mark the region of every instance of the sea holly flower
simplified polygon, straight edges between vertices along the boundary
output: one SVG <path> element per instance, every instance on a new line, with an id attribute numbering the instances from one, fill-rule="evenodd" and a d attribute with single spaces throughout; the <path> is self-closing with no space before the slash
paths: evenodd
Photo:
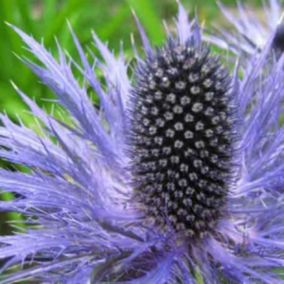
<path id="1" fill-rule="evenodd" d="M 208 41 L 217 45 L 222 48 L 230 50 L 237 54 L 243 53 L 250 55 L 261 51 L 263 47 L 264 47 L 270 36 L 275 35 L 275 39 L 273 45 L 276 50 L 283 52 L 284 48 L 284 27 L 282 15 L 283 11 L 283 8 L 281 4 L 278 0 L 269 0 L 264 2 L 263 9 L 261 16 L 247 6 L 238 1 L 237 13 L 231 10 L 220 2 L 218 2 L 220 9 L 225 17 L 233 25 L 233 32 L 231 29 L 217 28 L 218 32 L 214 35 L 210 35 L 206 36 Z M 263 17 L 265 17 L 265 21 L 263 21 Z"/>
<path id="2" fill-rule="evenodd" d="M 180 5 L 177 21 L 177 36 L 168 32 L 168 39 L 163 47 L 154 50 L 137 19 L 145 51 L 144 59 L 136 53 L 137 65 L 133 80 L 129 80 L 129 69 L 122 52 L 117 58 L 94 33 L 95 44 L 103 60 L 95 59 L 95 64 L 88 61 L 75 34 L 71 31 L 81 59 L 81 65 L 67 58 L 58 45 L 59 60 L 55 59 L 43 46 L 17 28 L 15 30 L 42 64 L 38 65 L 25 59 L 27 64 L 56 95 L 59 103 L 68 111 L 72 121 L 67 124 L 46 113 L 16 87 L 18 92 L 42 125 L 41 136 L 24 126 L 13 122 L 5 115 L 1 115 L 2 125 L 0 129 L 1 157 L 15 164 L 25 165 L 27 172 L 0 170 L 0 192 L 14 192 L 15 200 L 0 202 L 0 210 L 20 212 L 26 216 L 27 230 L 18 234 L 0 237 L 0 258 L 3 262 L 0 283 L 11 283 L 25 279 L 46 283 L 198 283 L 196 273 L 206 283 L 282 283 L 278 269 L 284 265 L 284 249 L 283 160 L 284 130 L 279 121 L 283 110 L 283 57 L 272 64 L 270 53 L 274 42 L 268 42 L 259 55 L 251 57 L 247 68 L 236 66 L 231 76 L 224 65 L 202 41 L 202 34 L 196 21 L 189 22 L 184 8 Z M 100 107 L 95 109 L 86 89 L 91 87 L 100 99 Z M 71 70 L 76 67 L 85 79 L 83 84 L 79 84 Z M 96 75 L 97 68 L 103 72 L 104 79 L 100 81 Z"/>

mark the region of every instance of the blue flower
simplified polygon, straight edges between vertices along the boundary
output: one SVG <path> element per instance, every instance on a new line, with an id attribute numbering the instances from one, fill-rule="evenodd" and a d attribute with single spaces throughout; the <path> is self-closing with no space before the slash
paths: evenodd
<path id="1" fill-rule="evenodd" d="M 218 28 L 218 35 L 210 35 L 206 36 L 208 41 L 217 45 L 222 48 L 229 49 L 235 53 L 238 54 L 242 53 L 250 55 L 262 50 L 270 36 L 275 35 L 275 40 L 274 44 L 276 49 L 284 50 L 284 25 L 282 22 L 282 4 L 277 0 L 269 0 L 264 2 L 264 8 L 263 12 L 265 19 L 264 23 L 263 19 L 247 6 L 245 6 L 239 1 L 238 6 L 237 13 L 233 12 L 222 4 L 218 3 L 221 10 L 225 17 L 232 25 L 235 31 L 233 32 L 223 28 Z"/>
<path id="2" fill-rule="evenodd" d="M 0 283 L 11 283 L 25 279 L 48 283 L 198 283 L 196 274 L 206 283 L 283 283 L 278 271 L 284 264 L 284 202 L 283 198 L 284 180 L 284 130 L 280 121 L 283 110 L 284 89 L 283 56 L 274 62 L 271 56 L 273 41 L 268 41 L 257 56 L 251 56 L 248 65 L 236 66 L 231 76 L 221 62 L 202 41 L 202 35 L 196 21 L 189 22 L 183 7 L 179 6 L 176 36 L 168 31 L 168 41 L 162 48 L 153 49 L 141 25 L 136 18 L 145 50 L 145 60 L 136 53 L 137 65 L 133 80 L 129 79 L 129 67 L 122 53 L 116 58 L 94 33 L 94 42 L 103 59 L 89 63 L 73 31 L 72 35 L 81 59 L 81 65 L 67 58 L 58 45 L 59 60 L 55 59 L 43 46 L 17 28 L 15 30 L 42 64 L 38 65 L 28 60 L 24 61 L 42 81 L 54 91 L 58 101 L 69 113 L 68 124 L 46 113 L 15 86 L 16 90 L 40 122 L 41 130 L 39 134 L 21 124 L 16 124 L 2 113 L 0 132 L 0 156 L 12 163 L 25 166 L 28 170 L 24 172 L 0 171 L 0 192 L 13 192 L 16 197 L 13 201 L 0 201 L 0 211 L 15 211 L 26 215 L 27 231 L 13 235 L 0 237 L 0 258 L 4 263 L 1 270 Z M 89 87 L 99 96 L 100 108 L 95 108 L 87 93 Z M 74 76 L 73 67 L 84 77 L 82 85 Z M 97 78 L 97 69 L 104 75 L 103 81 Z"/>

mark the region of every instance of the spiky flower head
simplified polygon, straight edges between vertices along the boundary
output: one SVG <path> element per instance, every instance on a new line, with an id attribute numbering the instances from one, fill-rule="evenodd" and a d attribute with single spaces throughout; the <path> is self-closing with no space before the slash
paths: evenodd
<path id="1" fill-rule="evenodd" d="M 233 27 L 234 31 L 222 28 L 217 28 L 218 32 L 214 35 L 206 36 L 206 39 L 210 42 L 218 45 L 219 47 L 231 50 L 237 54 L 248 55 L 252 55 L 261 51 L 270 37 L 274 37 L 273 49 L 281 53 L 284 51 L 284 35 L 283 10 L 281 3 L 277 0 L 268 0 L 263 2 L 263 10 L 258 14 L 250 7 L 238 1 L 237 14 L 236 11 L 232 11 L 227 7 L 222 4 L 222 2 L 218 2 L 220 8 L 223 14 Z"/>
<path id="2" fill-rule="evenodd" d="M 137 57 L 138 66 L 132 83 L 127 77 L 128 68 L 123 56 L 115 57 L 94 33 L 94 39 L 104 61 L 94 60 L 104 75 L 103 84 L 96 76 L 93 66 L 87 59 L 75 35 L 71 31 L 83 65 L 67 60 L 60 47 L 58 61 L 38 43 L 18 29 L 14 28 L 43 65 L 25 61 L 31 68 L 57 95 L 58 101 L 70 113 L 71 121 L 67 124 L 47 114 L 17 88 L 19 93 L 43 126 L 39 135 L 21 124 L 15 124 L 5 115 L 0 116 L 4 125 L 0 127 L 1 157 L 13 163 L 23 165 L 28 169 L 24 172 L 0 171 L 1 192 L 16 192 L 15 200 L 0 203 L 0 211 L 16 211 L 24 214 L 28 230 L 14 235 L 0 237 L 0 258 L 4 261 L 0 283 L 12 283 L 23 279 L 49 283 L 198 283 L 196 273 L 205 283 L 220 284 L 223 280 L 232 283 L 283 283 L 277 271 L 284 264 L 283 193 L 283 157 L 284 131 L 279 121 L 283 108 L 283 57 L 272 65 L 269 54 L 273 44 L 269 41 L 258 57 L 252 57 L 247 69 L 236 67 L 232 75 L 202 42 L 200 30 L 196 21 L 189 22 L 183 7 L 179 6 L 176 37 L 168 32 L 168 40 L 164 47 L 154 50 L 137 20 L 145 51 L 145 59 Z M 87 94 L 87 87 L 93 88 L 100 100 L 100 109 L 94 108 Z M 71 65 L 79 70 L 87 83 L 81 86 L 73 75 Z"/>
<path id="3" fill-rule="evenodd" d="M 233 131 L 232 126 L 234 118 L 232 98 L 229 89 L 229 79 L 228 74 L 221 65 L 217 58 L 210 55 L 210 50 L 199 42 L 187 41 L 183 43 L 178 39 L 170 39 L 166 46 L 147 56 L 146 60 L 139 65 L 137 73 L 137 81 L 134 88 L 130 115 L 132 128 L 131 139 L 134 183 L 134 187 L 138 198 L 147 215 L 152 216 L 156 222 L 172 226 L 174 230 L 183 232 L 192 238 L 199 238 L 208 232 L 214 229 L 226 202 L 227 191 L 232 173 L 231 160 L 233 156 Z"/>

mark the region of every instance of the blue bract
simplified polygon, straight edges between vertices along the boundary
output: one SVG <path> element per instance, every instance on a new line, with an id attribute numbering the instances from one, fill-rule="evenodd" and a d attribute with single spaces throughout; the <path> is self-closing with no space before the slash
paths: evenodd
<path id="1" fill-rule="evenodd" d="M 176 36 L 167 30 L 168 42 L 158 50 L 153 49 L 141 25 L 136 18 L 145 51 L 144 60 L 136 52 L 137 69 L 132 83 L 128 76 L 128 65 L 122 53 L 117 57 L 93 34 L 94 40 L 102 60 L 93 58 L 96 63 L 88 61 L 75 34 L 71 32 L 81 60 L 81 65 L 66 57 L 58 44 L 58 61 L 40 44 L 17 28 L 13 27 L 41 63 L 39 65 L 24 59 L 26 63 L 57 96 L 58 103 L 68 111 L 71 120 L 66 124 L 43 111 L 37 104 L 15 87 L 41 125 L 40 135 L 21 124 L 16 124 L 2 113 L 0 132 L 0 156 L 11 163 L 22 165 L 29 169 L 26 173 L 0 169 L 0 193 L 9 192 L 16 193 L 13 201 L 0 201 L 0 211 L 15 211 L 26 215 L 27 231 L 13 235 L 0 237 L 0 258 L 2 262 L 0 283 L 11 283 L 25 279 L 42 283 L 151 283 L 155 284 L 178 283 L 192 284 L 199 283 L 196 279 L 197 270 L 204 283 L 284 283 L 277 271 L 284 265 L 284 203 L 283 199 L 284 181 L 284 131 L 280 119 L 283 113 L 284 87 L 283 56 L 273 56 L 275 42 L 272 37 L 263 44 L 256 55 L 247 55 L 243 64 L 235 66 L 232 75 L 205 45 L 197 20 L 189 21 L 183 7 L 179 5 Z M 100 107 L 96 109 L 86 92 L 90 87 L 100 99 Z M 82 85 L 74 76 L 71 66 L 85 78 Z M 95 69 L 104 75 L 103 81 L 97 78 Z"/>
<path id="2" fill-rule="evenodd" d="M 250 6 L 243 4 L 239 1 L 236 11 L 232 11 L 227 7 L 220 3 L 218 3 L 221 11 L 233 27 L 233 31 L 230 29 L 218 28 L 218 35 L 210 35 L 206 36 L 206 39 L 222 48 L 229 49 L 237 54 L 246 55 L 252 55 L 262 50 L 270 37 L 274 37 L 275 39 L 273 47 L 282 51 L 284 50 L 284 39 L 283 14 L 282 16 L 283 8 L 281 4 L 278 0 L 268 0 L 263 1 L 264 9 L 261 13 L 262 17 L 256 14 Z M 262 21 L 264 17 L 266 21 Z"/>

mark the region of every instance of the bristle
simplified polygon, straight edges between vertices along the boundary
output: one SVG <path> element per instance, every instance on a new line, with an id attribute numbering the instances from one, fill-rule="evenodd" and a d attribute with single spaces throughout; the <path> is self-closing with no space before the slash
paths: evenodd
<path id="1" fill-rule="evenodd" d="M 229 90 L 229 77 L 227 71 L 222 67 L 217 58 L 211 56 L 208 48 L 204 46 L 197 48 L 191 47 L 189 43 L 185 45 L 170 40 L 166 46 L 157 50 L 155 56 L 148 58 L 139 66 L 136 76 L 136 85 L 133 91 L 133 99 L 131 109 L 131 150 L 133 162 L 133 174 L 136 194 L 145 212 L 163 226 L 170 224 L 177 232 L 183 232 L 189 236 L 199 238 L 214 229 L 226 200 L 231 173 L 232 141 L 233 137 L 232 132 L 233 110 L 231 96 Z"/>

